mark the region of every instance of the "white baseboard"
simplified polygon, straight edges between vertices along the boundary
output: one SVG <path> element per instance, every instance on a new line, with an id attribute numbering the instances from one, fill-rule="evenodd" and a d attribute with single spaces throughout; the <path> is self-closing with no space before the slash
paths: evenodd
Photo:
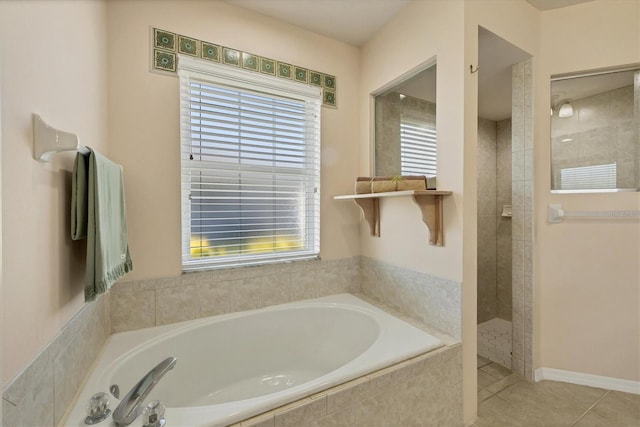
<path id="1" fill-rule="evenodd" d="M 634 381 L 582 373 L 570 371 L 547 368 L 539 368 L 535 370 L 535 381 L 538 382 L 542 380 L 549 380 L 569 383 L 618 391 L 640 395 L 640 381 Z"/>

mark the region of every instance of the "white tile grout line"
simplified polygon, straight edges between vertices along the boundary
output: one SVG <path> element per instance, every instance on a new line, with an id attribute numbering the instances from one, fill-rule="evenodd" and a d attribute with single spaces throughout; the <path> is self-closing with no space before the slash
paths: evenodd
<path id="1" fill-rule="evenodd" d="M 571 427 L 575 426 L 581 419 L 585 417 L 588 412 L 590 411 L 599 403 L 612 391 L 609 390 L 605 390 L 607 391 L 581 415 L 576 420 L 576 421 L 571 424 Z"/>

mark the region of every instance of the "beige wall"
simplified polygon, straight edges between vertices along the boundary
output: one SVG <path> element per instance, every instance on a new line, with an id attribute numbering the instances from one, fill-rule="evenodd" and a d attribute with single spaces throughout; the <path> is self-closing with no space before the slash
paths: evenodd
<path id="1" fill-rule="evenodd" d="M 146 279 L 180 275 L 181 269 L 179 97 L 177 77 L 149 73 L 149 27 L 153 26 L 328 73 L 337 76 L 338 109 L 322 108 L 321 256 L 326 260 L 358 255 L 358 218 L 356 210 L 349 203 L 332 201 L 332 196 L 351 193 L 357 170 L 358 152 L 356 119 L 359 105 L 356 98 L 359 67 L 358 49 L 222 2 L 206 1 L 111 1 L 109 5 L 109 103 L 110 147 L 113 158 L 125 167 L 129 234 L 134 270 L 127 279 Z"/>
<path id="2" fill-rule="evenodd" d="M 371 238 L 365 225 L 361 226 L 361 242 L 363 255 L 401 266 L 463 282 L 464 401 L 465 421 L 472 421 L 476 410 L 476 299 L 477 251 L 476 246 L 477 224 L 477 76 L 469 74 L 469 64 L 478 65 L 478 25 L 482 26 L 533 55 L 537 54 L 538 45 L 539 13 L 525 1 L 476 0 L 478 1 L 415 2 L 399 13 L 397 17 L 364 46 L 362 53 L 361 114 L 361 175 L 370 173 L 371 122 L 370 95 L 431 58 L 437 56 L 438 71 L 437 86 L 437 114 L 438 148 L 438 188 L 454 191 L 454 195 L 446 199 L 444 208 L 445 220 L 445 246 L 441 248 L 425 245 L 428 234 L 411 201 L 402 199 L 386 200 L 381 204 L 381 239 Z"/>
<path id="3" fill-rule="evenodd" d="M 1 152 L 2 142 L 2 86 L 0 83 L 0 224 L 2 223 L 2 213 L 1 209 L 2 205 L 2 185 L 1 187 L 2 180 L 1 176 L 2 170 L 2 154 Z M 3 314 L 2 305 L 0 302 L 0 378 L 2 378 L 2 372 L 3 348 L 2 344 L 3 340 L 2 335 L 2 327 L 3 323 L 2 314 Z M 2 295 L 2 285 L 3 281 L 2 274 L 2 227 L 0 227 L 0 295 Z M 2 52 L 3 38 L 0 36 L 0 82 L 2 81 Z M 0 420 L 3 419 L 2 405 L 0 405 Z"/>
<path id="4" fill-rule="evenodd" d="M 32 147 L 32 113 L 38 113 L 53 126 L 76 133 L 84 144 L 107 153 L 106 54 L 106 3 L 99 1 L 1 1 L 0 6 L 0 37 L 3 41 L 2 50 L 2 152 L 3 288 L 2 298 L 3 330 L 3 381 L 4 385 L 39 352 L 83 305 L 84 265 L 85 241 L 72 242 L 70 238 L 70 200 L 73 153 L 57 155 L 51 163 L 46 164 L 34 161 Z"/>
<path id="5" fill-rule="evenodd" d="M 477 224 L 475 220 L 477 213 L 477 184 L 475 180 L 477 176 L 477 119 L 478 115 L 477 100 L 478 89 L 477 74 L 469 74 L 469 65 L 479 65 L 478 60 L 478 26 L 485 28 L 535 57 L 538 52 L 539 12 L 524 1 L 478 0 L 465 2 L 465 115 L 464 119 L 465 139 L 465 195 L 464 216 L 465 220 L 463 278 L 463 332 L 465 379 L 464 390 L 465 396 L 465 420 L 469 421 L 476 412 L 477 390 L 475 373 L 477 334 L 476 319 L 477 277 L 476 252 Z M 533 72 L 535 73 L 535 59 Z"/>
<path id="6" fill-rule="evenodd" d="M 537 264 L 534 269 L 536 293 L 534 318 L 537 344 L 535 358 L 537 367 L 553 368 L 636 381 L 640 380 L 640 235 L 640 226 L 638 220 L 567 220 L 562 224 L 547 224 L 546 210 L 549 203 L 561 203 L 566 210 L 628 210 L 640 208 L 640 193 L 550 195 L 549 79 L 551 75 L 640 62 L 640 2 L 636 0 L 600 0 L 572 7 L 541 13 L 540 61 L 536 81 L 536 117 L 545 117 L 536 121 L 535 161 L 536 237 L 535 253 Z"/>
<path id="7" fill-rule="evenodd" d="M 37 112 L 53 125 L 79 134 L 82 142 L 110 155 L 125 167 L 129 228 L 134 271 L 127 279 L 175 276 L 180 273 L 180 232 L 178 98 L 178 79 L 148 72 L 149 26 L 155 26 L 330 73 L 338 77 L 338 110 L 323 109 L 322 257 L 339 258 L 358 254 L 463 283 L 463 317 L 465 420 L 471 420 L 475 412 L 477 176 L 477 77 L 469 73 L 469 64 L 477 65 L 477 33 L 479 24 L 533 55 L 535 114 L 535 253 L 534 348 L 536 365 L 633 380 L 640 380 L 640 284 L 640 228 L 636 220 L 575 221 L 549 226 L 546 221 L 547 203 L 562 203 L 566 209 L 639 209 L 640 194 L 550 195 L 549 75 L 640 61 L 639 0 L 602 0 L 540 14 L 524 1 L 479 0 L 415 1 L 360 50 L 221 2 L 201 1 L 66 1 L 0 1 L 0 30 L 2 66 L 2 152 L 3 237 L 11 250 L 3 249 L 3 383 L 13 378 L 82 306 L 84 244 L 69 241 L 69 196 L 72 153 L 57 156 L 51 164 L 41 164 L 32 159 L 31 112 Z M 371 238 L 353 203 L 331 201 L 333 195 L 351 193 L 355 176 L 371 173 L 371 94 L 436 56 L 438 65 L 438 127 L 440 171 L 438 187 L 454 191 L 445 201 L 445 247 L 427 246 L 428 233 L 414 204 L 405 198 L 382 202 L 382 238 Z"/>
<path id="8" fill-rule="evenodd" d="M 420 212 L 410 199 L 398 198 L 384 200 L 381 204 L 381 238 L 371 237 L 364 221 L 361 227 L 362 254 L 375 259 L 460 282 L 462 277 L 462 232 L 461 228 L 462 156 L 462 118 L 463 96 L 462 85 L 463 67 L 462 58 L 463 3 L 459 1 L 441 2 L 413 2 L 404 9 L 370 41 L 362 48 L 360 111 L 362 128 L 360 174 L 365 175 L 372 173 L 371 152 L 373 137 L 371 114 L 373 102 L 371 95 L 403 75 L 437 56 L 437 91 L 438 97 L 436 120 L 438 139 L 448 144 L 438 144 L 438 161 L 440 165 L 448 165 L 438 170 L 438 188 L 454 191 L 453 195 L 445 198 L 444 247 L 428 246 L 428 231 L 421 219 Z"/>
<path id="9" fill-rule="evenodd" d="M 428 246 L 428 231 L 422 222 L 419 211 L 410 199 L 398 198 L 384 200 L 381 204 L 381 238 L 371 237 L 365 224 L 361 225 L 361 250 L 363 255 L 392 264 L 460 282 L 463 278 L 462 225 L 464 143 L 463 127 L 464 117 L 464 5 L 463 1 L 429 2 L 418 1 L 410 4 L 404 9 L 371 40 L 362 49 L 360 96 L 361 134 L 360 174 L 367 175 L 372 172 L 371 151 L 373 140 L 371 95 L 395 82 L 402 76 L 437 58 L 437 90 L 436 123 L 438 135 L 438 175 L 438 188 L 453 191 L 454 195 L 444 198 L 444 247 Z M 464 387 L 475 388 L 475 379 L 471 379 L 469 363 Z M 466 402 L 469 421 L 475 412 L 475 399 Z M 475 293 L 471 315 L 475 321 Z M 471 350 L 475 352 L 475 338 Z M 475 203 L 475 194 L 469 203 Z"/>

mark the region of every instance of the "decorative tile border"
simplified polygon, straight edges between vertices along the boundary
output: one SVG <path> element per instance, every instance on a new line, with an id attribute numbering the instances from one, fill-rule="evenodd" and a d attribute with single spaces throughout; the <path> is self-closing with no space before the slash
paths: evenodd
<path id="1" fill-rule="evenodd" d="M 155 71 L 176 73 L 177 53 L 188 55 L 234 67 L 238 67 L 248 71 L 257 72 L 322 88 L 322 105 L 326 107 L 337 108 L 337 85 L 335 76 L 252 54 L 205 41 L 200 40 L 157 28 L 152 28 L 152 54 L 151 69 Z"/>
<path id="2" fill-rule="evenodd" d="M 165 71 L 176 72 L 176 54 L 159 50 L 154 50 L 154 68 Z"/>

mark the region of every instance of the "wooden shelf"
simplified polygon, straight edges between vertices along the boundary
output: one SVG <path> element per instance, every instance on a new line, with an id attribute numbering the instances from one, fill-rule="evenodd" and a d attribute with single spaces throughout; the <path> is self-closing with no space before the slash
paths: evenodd
<path id="1" fill-rule="evenodd" d="M 423 223 L 425 223 L 430 233 L 429 244 L 439 246 L 444 246 L 443 221 L 443 196 L 451 195 L 452 191 L 430 190 L 410 190 L 406 191 L 399 191 L 379 193 L 371 193 L 350 195 L 334 196 L 334 200 L 353 200 L 361 209 L 370 228 L 371 236 L 380 237 L 380 211 L 379 207 L 380 199 L 392 197 L 411 197 L 421 210 Z"/>

